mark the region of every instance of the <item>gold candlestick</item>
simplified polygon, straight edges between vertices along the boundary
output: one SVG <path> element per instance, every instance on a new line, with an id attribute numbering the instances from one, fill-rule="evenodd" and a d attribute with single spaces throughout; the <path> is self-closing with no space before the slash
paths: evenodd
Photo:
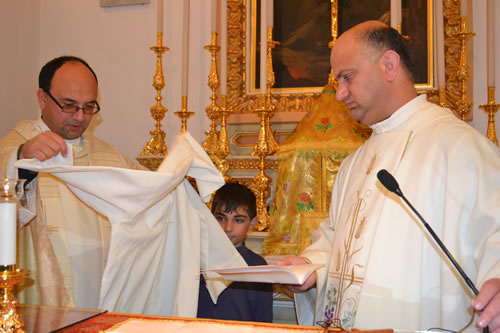
<path id="1" fill-rule="evenodd" d="M 265 174 L 265 158 L 270 153 L 267 137 L 268 138 L 266 120 L 269 111 L 266 106 L 265 95 L 259 95 L 257 102 L 257 106 L 255 112 L 260 116 L 260 129 L 257 141 L 251 154 L 259 157 L 259 173 L 253 178 L 253 185 L 256 192 L 257 200 L 257 217 L 259 221 L 256 227 L 257 231 L 265 231 L 269 226 L 269 217 L 266 205 L 267 193 L 271 182 L 271 178 Z"/>
<path id="2" fill-rule="evenodd" d="M 0 332 L 11 333 L 20 333 L 25 332 L 23 329 L 24 325 L 20 318 L 19 314 L 17 312 L 17 308 L 19 303 L 12 292 L 13 288 L 22 281 L 22 279 L 30 274 L 29 270 L 20 269 L 16 269 L 14 264 L 14 268 L 0 272 Z"/>
<path id="3" fill-rule="evenodd" d="M 205 132 L 206 136 L 202 144 L 202 146 L 214 162 L 217 157 L 216 154 L 218 143 L 218 133 L 216 128 L 217 126 L 216 122 L 219 117 L 219 108 L 216 102 L 217 97 L 216 95 L 216 91 L 219 85 L 219 77 L 217 71 L 216 55 L 220 48 L 217 44 L 217 32 L 212 32 L 210 45 L 206 45 L 204 48 L 211 52 L 211 65 L 208 77 L 208 85 L 212 91 L 211 97 L 210 98 L 212 103 L 205 108 L 208 118 L 211 119 L 211 129 Z"/>
<path id="4" fill-rule="evenodd" d="M 187 119 L 195 112 L 188 111 L 188 96 L 182 96 L 181 109 L 181 110 L 175 112 L 174 114 L 176 114 L 181 120 L 181 133 L 185 133 L 187 130 Z"/>
<path id="5" fill-rule="evenodd" d="M 279 42 L 273 41 L 272 38 L 272 34 L 273 28 L 268 26 L 267 37 L 267 61 L 266 74 L 267 72 L 266 81 L 266 91 L 265 106 L 268 111 L 266 118 L 266 129 L 268 149 L 268 155 L 271 155 L 277 152 L 279 148 L 279 146 L 275 140 L 274 135 L 275 134 L 270 125 L 270 120 L 274 115 L 277 108 L 272 99 L 272 88 L 275 83 L 275 74 L 273 68 L 272 53 L 272 49 L 277 45 L 279 45 Z"/>
<path id="6" fill-rule="evenodd" d="M 157 168 L 167 153 L 167 147 L 165 141 L 166 134 L 161 128 L 161 121 L 168 110 L 166 107 L 161 104 L 162 99 L 161 92 L 165 85 L 162 66 L 162 54 L 169 50 L 169 48 L 162 45 L 163 36 L 163 32 L 157 32 L 157 45 L 149 48 L 157 54 L 156 71 L 153 80 L 153 86 L 156 90 L 156 97 L 155 95 L 156 104 L 150 108 L 152 118 L 157 122 L 154 130 L 150 131 L 151 137 L 145 145 L 140 155 L 137 159 L 139 163 L 148 168 L 153 170 Z"/>
<path id="7" fill-rule="evenodd" d="M 488 118 L 487 137 L 494 143 L 498 146 L 498 141 L 496 136 L 495 117 L 495 113 L 499 110 L 500 105 L 495 103 L 495 87 L 488 87 L 488 104 L 483 104 L 478 107 L 483 108 L 488 114 Z"/>
<path id="8" fill-rule="evenodd" d="M 277 108 L 272 99 L 272 88 L 275 83 L 275 75 L 273 70 L 272 53 L 272 49 L 280 43 L 272 40 L 272 27 L 268 27 L 267 34 L 267 56 L 266 79 L 266 94 L 259 96 L 257 107 L 255 111 L 260 117 L 260 126 L 259 137 L 252 153 L 253 156 L 259 156 L 259 174 L 255 176 L 253 180 L 255 189 L 257 193 L 257 215 L 259 222 L 255 228 L 259 231 L 263 231 L 268 229 L 269 225 L 269 217 L 266 202 L 270 194 L 269 185 L 271 182 L 271 178 L 265 174 L 265 160 L 266 156 L 272 155 L 278 151 L 279 147 L 274 137 L 274 132 L 271 128 L 271 124 L 270 120 L 273 116 Z"/>
<path id="9" fill-rule="evenodd" d="M 227 118 L 232 111 L 232 110 L 227 104 L 227 96 L 223 95 L 221 98 L 221 107 L 219 108 L 219 112 L 221 121 L 220 130 L 218 136 L 218 142 L 216 152 L 217 159 L 216 163 L 219 170 L 223 175 L 226 182 L 230 181 L 231 177 L 227 173 L 229 168 L 229 164 L 226 158 L 229 153 L 229 143 L 227 135 Z"/>
<path id="10" fill-rule="evenodd" d="M 467 59 L 466 48 L 466 41 L 471 38 L 476 34 L 471 32 L 467 32 L 466 25 L 466 18 L 461 16 L 460 21 L 460 31 L 453 36 L 460 40 L 461 47 L 460 48 L 460 63 L 457 69 L 457 77 L 460 82 L 460 87 L 461 97 L 455 104 L 457 113 L 461 119 L 465 121 L 466 117 L 469 113 L 471 109 L 473 103 L 467 96 L 467 90 L 466 83 L 470 76 L 469 73 L 469 68 Z"/>
<path id="11" fill-rule="evenodd" d="M 2 253 L 2 263 L 0 266 L 0 332 L 4 333 L 25 332 L 22 328 L 24 326 L 17 311 L 18 302 L 11 291 L 16 285 L 20 283 L 25 276 L 29 275 L 30 271 L 16 268 L 16 243 L 17 209 L 19 204 L 19 200 L 23 197 L 25 179 L 0 179 L 0 206 L 7 209 L 7 215 L 2 214 L 3 219 L 0 222 L 5 225 L 1 228 L 6 232 L 1 236 L 8 237 L 2 247 L 5 253 Z M 14 214 L 8 213 L 12 209 Z"/>

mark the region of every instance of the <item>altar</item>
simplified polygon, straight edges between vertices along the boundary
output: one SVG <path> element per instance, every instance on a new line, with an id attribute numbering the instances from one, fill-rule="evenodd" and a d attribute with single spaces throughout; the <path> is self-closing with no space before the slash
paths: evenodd
<path id="1" fill-rule="evenodd" d="M 19 313 L 24 323 L 26 332 L 35 333 L 57 332 L 68 333 L 79 333 L 120 332 L 124 333 L 141 332 L 215 332 L 220 333 L 231 332 L 259 333 L 257 332 L 275 333 L 298 332 L 327 332 L 325 328 L 273 323 L 244 322 L 206 319 L 154 316 L 109 312 L 104 310 L 25 305 L 19 305 Z M 372 330 L 364 332 L 379 333 L 393 333 L 392 329 L 385 330 Z M 331 328 L 329 332 L 334 332 Z"/>

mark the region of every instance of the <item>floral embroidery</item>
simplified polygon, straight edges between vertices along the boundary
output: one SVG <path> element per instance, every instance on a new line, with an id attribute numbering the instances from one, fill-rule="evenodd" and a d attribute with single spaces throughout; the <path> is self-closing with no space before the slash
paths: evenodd
<path id="1" fill-rule="evenodd" d="M 332 124 L 330 123 L 329 118 L 325 117 L 320 119 L 321 124 L 316 124 L 316 129 L 325 133 L 328 129 L 332 128 Z"/>
<path id="2" fill-rule="evenodd" d="M 361 126 L 357 125 L 355 125 L 354 129 L 353 127 L 353 132 L 356 134 L 361 136 L 362 138 L 367 139 L 368 139 L 368 135 L 367 137 L 365 130 L 363 130 Z"/>
<path id="3" fill-rule="evenodd" d="M 298 158 L 302 158 L 306 160 L 307 162 L 310 158 L 314 158 L 316 154 L 316 152 L 315 151 L 303 150 L 297 150 L 297 156 Z"/>
<path id="4" fill-rule="evenodd" d="M 300 202 L 297 203 L 298 209 L 298 211 L 305 211 L 303 210 L 309 211 L 313 209 L 314 209 L 314 205 L 312 204 L 312 200 L 310 194 L 306 192 L 303 192 L 299 194 Z"/>

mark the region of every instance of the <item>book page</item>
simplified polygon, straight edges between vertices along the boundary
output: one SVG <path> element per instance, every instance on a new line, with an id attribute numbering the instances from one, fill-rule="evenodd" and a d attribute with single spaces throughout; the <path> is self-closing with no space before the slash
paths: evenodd
<path id="1" fill-rule="evenodd" d="M 204 270 L 216 272 L 226 280 L 233 281 L 256 282 L 270 283 L 291 284 L 303 284 L 306 279 L 316 270 L 324 266 L 321 264 L 305 264 L 301 265 L 293 265 L 287 266 L 269 265 L 242 267 L 228 268 L 214 269 Z"/>

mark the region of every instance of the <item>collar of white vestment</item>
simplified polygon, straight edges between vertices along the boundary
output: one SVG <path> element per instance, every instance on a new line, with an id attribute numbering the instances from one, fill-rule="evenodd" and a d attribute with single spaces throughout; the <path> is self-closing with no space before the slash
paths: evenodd
<path id="1" fill-rule="evenodd" d="M 424 94 L 418 96 L 411 100 L 400 108 L 395 112 L 388 118 L 378 123 L 371 125 L 370 126 L 374 134 L 379 134 L 384 132 L 398 127 L 403 124 L 419 109 L 418 105 L 426 101 L 426 95 Z"/>

